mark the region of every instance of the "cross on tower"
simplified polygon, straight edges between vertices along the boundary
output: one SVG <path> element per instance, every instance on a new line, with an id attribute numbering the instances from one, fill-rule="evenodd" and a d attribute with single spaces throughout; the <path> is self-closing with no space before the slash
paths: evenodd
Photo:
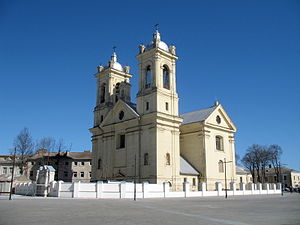
<path id="1" fill-rule="evenodd" d="M 113 52 L 115 52 L 116 48 L 116 46 L 113 46 Z"/>
<path id="2" fill-rule="evenodd" d="M 155 24 L 155 28 L 158 32 L 159 25 L 160 24 Z"/>

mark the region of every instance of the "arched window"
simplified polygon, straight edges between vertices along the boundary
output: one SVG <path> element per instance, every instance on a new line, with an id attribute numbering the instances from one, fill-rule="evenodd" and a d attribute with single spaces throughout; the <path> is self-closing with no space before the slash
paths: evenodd
<path id="1" fill-rule="evenodd" d="M 121 83 L 117 83 L 115 87 L 115 94 L 116 92 L 115 97 L 115 102 L 117 102 L 119 98 L 120 90 L 120 86 L 119 88 L 120 84 Z"/>
<path id="2" fill-rule="evenodd" d="M 223 138 L 220 136 L 216 136 L 216 149 L 222 151 L 223 149 Z"/>
<path id="3" fill-rule="evenodd" d="M 98 169 L 101 169 L 102 167 L 102 160 L 100 159 L 98 159 L 98 166 L 97 164 Z"/>
<path id="4" fill-rule="evenodd" d="M 104 82 L 101 87 L 100 96 L 100 103 L 104 103 L 105 101 L 106 86 L 106 85 Z"/>
<path id="5" fill-rule="evenodd" d="M 149 157 L 148 153 L 145 153 L 144 156 L 144 165 L 149 165 Z"/>
<path id="6" fill-rule="evenodd" d="M 146 82 L 145 84 L 145 88 L 149 88 L 151 84 L 151 67 L 149 66 L 147 66 L 146 70 L 146 74 L 145 78 Z"/>
<path id="7" fill-rule="evenodd" d="M 224 164 L 222 160 L 221 159 L 218 163 L 219 172 L 222 173 L 224 172 Z"/>
<path id="8" fill-rule="evenodd" d="M 170 89 L 170 81 L 169 70 L 167 66 L 165 64 L 163 67 L 163 87 L 167 89 Z"/>
<path id="9" fill-rule="evenodd" d="M 168 152 L 166 155 L 166 165 L 170 165 L 170 154 Z"/>

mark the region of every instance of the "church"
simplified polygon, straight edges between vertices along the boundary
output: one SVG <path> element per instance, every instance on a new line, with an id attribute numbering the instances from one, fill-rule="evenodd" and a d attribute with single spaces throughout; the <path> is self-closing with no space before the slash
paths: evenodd
<path id="1" fill-rule="evenodd" d="M 161 36 L 157 28 L 149 45 L 140 45 L 137 57 L 139 64 L 139 73 L 138 92 L 136 96 L 136 104 L 132 102 L 130 78 L 132 77 L 129 66 L 123 66 L 118 62 L 116 53 L 114 51 L 110 60 L 106 66 L 98 66 L 95 76 L 97 80 L 96 103 L 94 110 L 94 127 L 89 129 L 92 134 L 92 168 L 91 181 L 106 180 L 117 180 L 156 183 L 169 182 L 172 191 L 182 191 L 183 182 L 189 182 L 191 190 L 198 190 L 200 182 L 207 182 L 207 190 L 215 190 L 215 182 L 220 182 L 224 185 L 226 176 L 228 181 L 236 181 L 234 135 L 237 129 L 222 106 L 217 101 L 210 107 L 179 115 L 178 104 L 179 99 L 176 87 L 176 62 L 178 58 L 175 46 L 169 46 L 161 40 Z"/>

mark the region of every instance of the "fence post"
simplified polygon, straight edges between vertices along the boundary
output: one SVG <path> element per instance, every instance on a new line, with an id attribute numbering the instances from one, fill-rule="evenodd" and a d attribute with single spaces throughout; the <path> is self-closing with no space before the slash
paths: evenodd
<path id="1" fill-rule="evenodd" d="M 149 183 L 145 181 L 145 182 L 142 183 L 143 197 L 143 198 L 147 198 L 148 194 L 147 196 L 148 192 L 148 185 Z"/>
<path id="2" fill-rule="evenodd" d="M 189 197 L 188 196 L 190 189 L 189 182 L 185 182 L 184 181 L 183 186 L 185 197 Z"/>
<path id="3" fill-rule="evenodd" d="M 73 184 L 73 198 L 78 198 L 79 197 L 80 185 L 80 181 L 74 181 Z"/>
<path id="4" fill-rule="evenodd" d="M 264 182 L 263 187 L 267 192 L 268 195 L 269 193 L 269 183 L 265 183 Z"/>
<path id="5" fill-rule="evenodd" d="M 259 190 L 259 194 L 263 193 L 262 192 L 262 184 L 261 183 L 257 183 L 257 189 Z"/>
<path id="6" fill-rule="evenodd" d="M 205 182 L 201 182 L 200 185 L 200 189 L 202 192 L 202 196 L 205 196 L 206 190 L 206 183 Z"/>
<path id="7" fill-rule="evenodd" d="M 62 183 L 64 183 L 64 182 L 60 180 L 59 182 L 58 180 L 57 189 L 57 197 L 60 197 L 60 193 L 62 188 Z"/>
<path id="8" fill-rule="evenodd" d="M 119 185 L 120 198 L 125 198 L 126 196 L 126 183 L 125 182 L 121 182 Z"/>
<path id="9" fill-rule="evenodd" d="M 103 182 L 104 181 L 97 181 L 96 186 L 96 198 L 101 198 L 102 196 Z"/>
<path id="10" fill-rule="evenodd" d="M 243 191 L 243 195 L 245 195 L 246 184 L 243 182 L 241 182 L 240 185 L 240 190 L 242 190 Z"/>
<path id="11" fill-rule="evenodd" d="M 236 183 L 234 182 L 230 182 L 230 191 L 231 189 L 233 193 L 233 197 L 235 195 L 236 191 Z"/>
<path id="12" fill-rule="evenodd" d="M 164 182 L 163 184 L 164 198 L 168 197 L 169 189 L 169 182 Z"/>
<path id="13" fill-rule="evenodd" d="M 222 183 L 220 182 L 216 182 L 215 184 L 216 186 L 217 196 L 221 196 L 222 187 Z"/>

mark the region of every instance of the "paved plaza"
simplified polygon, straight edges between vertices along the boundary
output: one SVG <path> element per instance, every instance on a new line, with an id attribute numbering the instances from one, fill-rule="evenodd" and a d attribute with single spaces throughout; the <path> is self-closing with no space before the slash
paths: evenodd
<path id="1" fill-rule="evenodd" d="M 164 224 L 169 225 L 198 225 L 196 224 L 208 225 L 231 224 L 236 225 L 257 224 L 261 225 L 268 224 L 272 225 L 287 224 L 300 224 L 300 194 L 294 193 L 287 193 L 283 196 L 279 195 L 251 196 L 237 196 L 226 199 L 222 197 L 216 197 L 157 199 L 138 199 L 136 202 L 131 199 L 66 199 L 14 196 L 12 201 L 9 201 L 7 196 L 0 196 L 0 225 L 64 225 L 66 224 L 77 225 L 149 225 L 155 224 L 160 225 Z"/>

